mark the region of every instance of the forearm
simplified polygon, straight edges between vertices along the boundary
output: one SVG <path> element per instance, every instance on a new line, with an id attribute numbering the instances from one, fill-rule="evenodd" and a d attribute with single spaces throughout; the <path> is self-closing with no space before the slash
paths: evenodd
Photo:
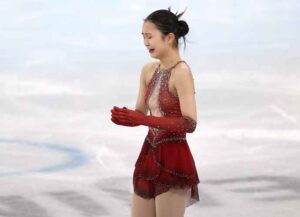
<path id="1" fill-rule="evenodd" d="M 128 109 L 125 107 L 121 109 L 117 107 L 113 107 L 115 108 L 112 110 L 112 121 L 116 123 L 116 124 L 128 126 L 134 126 L 143 125 L 155 128 L 162 129 L 172 132 L 182 132 L 193 133 L 196 128 L 197 123 L 195 120 L 188 116 L 172 117 L 161 117 L 150 115 L 146 115 L 141 112 L 140 112 Z"/>
<path id="2" fill-rule="evenodd" d="M 141 124 L 147 126 L 165 130 L 173 132 L 184 132 L 191 133 L 195 131 L 197 124 L 197 122 L 191 118 L 187 116 L 175 117 L 162 117 L 147 115 L 145 115 L 143 119 Z"/>

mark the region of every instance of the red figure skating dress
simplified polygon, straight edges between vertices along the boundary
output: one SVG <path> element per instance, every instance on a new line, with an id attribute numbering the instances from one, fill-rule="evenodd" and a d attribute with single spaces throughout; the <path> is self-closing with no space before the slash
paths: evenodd
<path id="1" fill-rule="evenodd" d="M 199 180 L 194 160 L 186 139 L 186 132 L 182 131 L 172 132 L 162 129 L 149 127 L 149 131 L 145 138 L 142 148 L 135 164 L 135 169 L 133 175 L 133 182 L 134 192 L 140 196 L 146 198 L 154 198 L 158 195 L 167 191 L 171 188 L 185 188 L 189 189 L 187 199 L 186 207 L 191 205 L 199 200 L 198 187 Z M 157 67 L 148 87 L 145 98 L 145 102 L 149 110 L 151 115 L 162 117 L 178 117 L 182 116 L 180 108 L 179 97 L 168 89 L 168 82 L 173 68 L 179 63 L 184 61 L 180 61 L 171 68 L 165 71 L 160 70 L 160 66 Z"/>

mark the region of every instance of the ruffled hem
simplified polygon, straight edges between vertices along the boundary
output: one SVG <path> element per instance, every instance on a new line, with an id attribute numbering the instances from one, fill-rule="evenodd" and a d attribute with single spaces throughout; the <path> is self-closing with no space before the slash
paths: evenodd
<path id="1" fill-rule="evenodd" d="M 155 197 L 163 193 L 167 192 L 171 189 L 180 189 L 182 190 L 187 189 L 187 198 L 186 202 L 185 207 L 188 207 L 200 201 L 198 189 L 198 183 L 191 185 L 170 185 L 162 184 L 155 180 L 144 180 L 139 178 L 135 178 L 133 183 L 134 191 L 136 194 L 146 199 L 155 199 Z"/>

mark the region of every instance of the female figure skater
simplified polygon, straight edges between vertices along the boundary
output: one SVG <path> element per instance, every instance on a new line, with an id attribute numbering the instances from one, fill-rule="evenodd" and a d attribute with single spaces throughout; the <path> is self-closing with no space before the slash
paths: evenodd
<path id="1" fill-rule="evenodd" d="M 144 43 L 150 54 L 154 58 L 160 60 L 157 62 L 150 62 L 144 65 L 141 71 L 140 78 L 140 86 L 135 111 L 125 107 L 120 108 L 115 105 L 111 110 L 112 115 L 111 120 L 116 124 L 131 127 L 143 125 L 148 126 L 149 130 L 137 159 L 133 176 L 133 184 L 134 190 L 132 198 L 131 217 L 184 217 L 185 208 L 200 200 L 199 199 L 198 190 L 198 183 L 200 183 L 194 161 L 186 139 L 186 133 L 191 133 L 195 130 L 197 123 L 196 105 L 194 83 L 192 73 L 189 67 L 185 61 L 181 59 L 178 47 L 178 39 L 183 38 L 185 44 L 185 36 L 189 30 L 188 24 L 184 21 L 179 19 L 184 12 L 177 14 L 172 13 L 169 6 L 168 10 L 157 10 L 144 19 L 142 34 L 144 39 Z M 147 114 L 150 109 L 150 115 Z"/>

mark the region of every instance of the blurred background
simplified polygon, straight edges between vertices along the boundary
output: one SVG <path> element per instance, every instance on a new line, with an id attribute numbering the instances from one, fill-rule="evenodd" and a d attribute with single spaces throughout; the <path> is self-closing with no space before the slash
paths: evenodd
<path id="1" fill-rule="evenodd" d="M 202 1 L 175 0 L 171 1 L 125 0 L 102 1 L 92 0 L 25 0 L 0 1 L 0 216 L 39 216 L 129 216 L 132 190 L 132 175 L 135 162 L 148 129 L 144 127 L 129 128 L 116 125 L 110 121 L 110 109 L 114 106 L 134 108 L 138 92 L 140 70 L 146 62 L 153 61 L 143 44 L 142 31 L 143 19 L 154 10 L 171 8 L 173 12 L 187 10 L 181 18 L 190 25 L 186 50 L 180 48 L 182 58 L 190 65 L 195 81 L 198 123 L 196 131 L 187 136 L 196 164 L 201 182 L 199 186 L 200 202 L 186 209 L 186 217 L 226 215 L 230 216 L 287 217 L 298 216 L 300 201 L 300 70 L 300 14 L 300 3 L 295 0 L 282 0 L 248 1 L 244 0 Z"/>

